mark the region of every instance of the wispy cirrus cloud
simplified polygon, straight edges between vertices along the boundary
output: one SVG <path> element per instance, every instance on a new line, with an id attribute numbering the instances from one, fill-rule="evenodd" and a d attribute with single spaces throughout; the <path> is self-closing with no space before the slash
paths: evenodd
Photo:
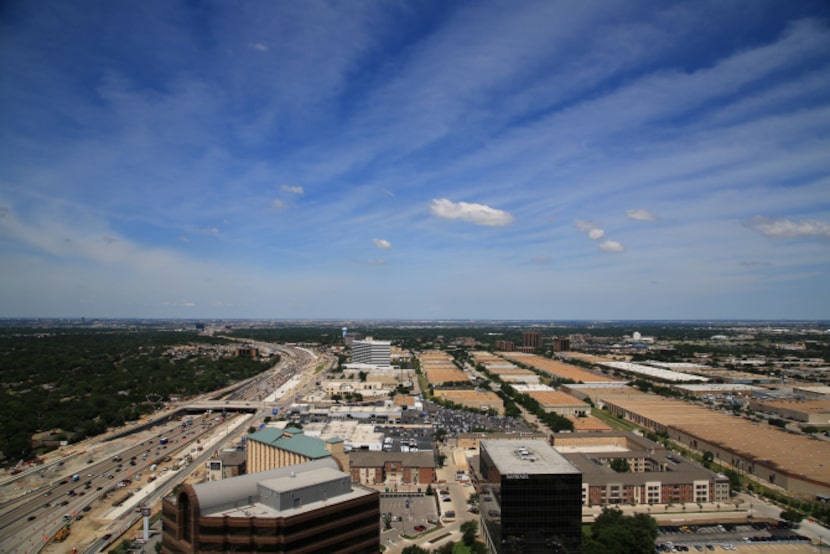
<path id="1" fill-rule="evenodd" d="M 771 218 L 757 215 L 745 222 L 746 226 L 754 230 L 767 237 L 791 239 L 815 237 L 830 239 L 830 222 L 807 220 L 800 221 L 783 218 Z"/>
<path id="2" fill-rule="evenodd" d="M 630 219 L 638 221 L 655 221 L 659 218 L 647 210 L 641 208 L 639 209 L 630 209 L 626 211 L 626 216 Z"/>
<path id="3" fill-rule="evenodd" d="M 300 195 L 304 195 L 304 189 L 302 186 L 292 185 L 282 185 L 280 190 L 293 194 Z"/>
<path id="4" fill-rule="evenodd" d="M 433 199 L 430 209 L 431 213 L 436 216 L 443 219 L 458 219 L 479 225 L 486 226 L 499 227 L 508 225 L 514 222 L 515 217 L 508 212 L 482 204 L 462 202 L 454 202 L 445 198 L 440 199 Z"/>
<path id="5" fill-rule="evenodd" d="M 392 248 L 392 244 L 388 241 L 383 239 L 378 239 L 376 238 L 372 240 L 373 244 L 378 248 L 384 250 L 388 250 Z"/>

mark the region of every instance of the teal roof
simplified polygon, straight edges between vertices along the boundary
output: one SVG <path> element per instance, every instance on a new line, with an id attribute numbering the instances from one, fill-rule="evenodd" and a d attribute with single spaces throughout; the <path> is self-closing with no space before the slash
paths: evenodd
<path id="1" fill-rule="evenodd" d="M 247 440 L 252 440 L 301 455 L 310 459 L 315 459 L 327 457 L 332 454 L 326 449 L 324 440 L 304 435 L 301 430 L 295 428 L 291 428 L 283 430 L 276 428 L 266 428 L 249 435 Z"/>

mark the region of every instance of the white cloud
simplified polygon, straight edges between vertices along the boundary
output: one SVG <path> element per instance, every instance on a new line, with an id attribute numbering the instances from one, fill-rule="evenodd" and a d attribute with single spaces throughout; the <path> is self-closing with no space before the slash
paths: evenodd
<path id="1" fill-rule="evenodd" d="M 616 241 L 610 240 L 606 240 L 600 244 L 599 248 L 603 251 L 608 252 L 622 252 L 625 250 L 622 244 Z"/>
<path id="2" fill-rule="evenodd" d="M 430 209 L 431 213 L 436 216 L 445 219 L 459 219 L 479 225 L 492 226 L 505 226 L 510 224 L 514 221 L 514 217 L 510 213 L 481 204 L 462 202 L 453 202 L 448 199 L 445 198 L 441 199 L 433 199 Z"/>
<path id="3" fill-rule="evenodd" d="M 783 219 L 769 218 L 761 216 L 755 216 L 746 223 L 747 226 L 770 238 L 790 238 L 821 237 L 830 239 L 830 223 L 819 221 L 796 221 L 788 219 Z"/>
<path id="4" fill-rule="evenodd" d="M 302 186 L 282 185 L 281 189 L 286 192 L 287 192 L 298 195 L 302 195 L 304 194 L 304 190 Z"/>
<path id="5" fill-rule="evenodd" d="M 253 49 L 260 50 L 258 51 L 266 52 L 269 50 L 268 46 L 263 43 L 259 42 L 255 43 L 251 43 L 249 46 Z"/>
<path id="6" fill-rule="evenodd" d="M 191 242 L 190 238 L 184 235 L 183 235 L 179 237 L 180 242 L 189 243 Z"/>
<path id="7" fill-rule="evenodd" d="M 271 202 L 271 208 L 277 210 L 282 209 L 286 206 L 285 205 L 283 201 L 279 199 L 276 199 Z"/>
<path id="8" fill-rule="evenodd" d="M 372 259 L 368 261 L 369 265 L 373 265 L 377 266 L 384 265 L 385 263 L 386 262 L 382 259 Z"/>
<path id="9" fill-rule="evenodd" d="M 605 236 L 604 230 L 592 222 L 588 221 L 580 220 L 575 220 L 575 225 L 580 232 L 586 232 L 591 240 L 599 240 Z"/>
<path id="10" fill-rule="evenodd" d="M 641 221 L 656 221 L 657 217 L 646 209 L 639 208 L 641 209 L 631 209 L 626 211 L 626 214 L 629 219 Z"/>
<path id="11" fill-rule="evenodd" d="M 379 239 L 375 238 L 372 242 L 377 248 L 387 250 L 392 248 L 392 244 L 388 241 L 383 239 Z"/>

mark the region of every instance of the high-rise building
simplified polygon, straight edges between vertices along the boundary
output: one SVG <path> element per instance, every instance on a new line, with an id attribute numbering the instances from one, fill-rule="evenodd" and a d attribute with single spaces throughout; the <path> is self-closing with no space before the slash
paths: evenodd
<path id="1" fill-rule="evenodd" d="M 166 554 L 213 552 L 278 552 L 284 554 L 327 554 L 333 552 L 348 554 L 376 554 L 380 547 L 380 504 L 378 491 L 352 485 L 350 475 L 340 471 L 335 460 L 329 457 L 297 465 L 194 485 L 186 484 L 179 488 L 175 495 L 165 498 L 162 507 L 162 552 Z"/>
<path id="2" fill-rule="evenodd" d="M 541 332 L 533 331 L 527 331 L 522 333 L 522 346 L 537 349 L 542 347 L 542 336 Z"/>
<path id="3" fill-rule="evenodd" d="M 567 352 L 571 350 L 570 342 L 570 338 L 555 338 L 553 342 L 553 348 L 555 352 Z"/>
<path id="4" fill-rule="evenodd" d="M 380 341 L 374 340 L 370 337 L 364 340 L 355 340 L 352 344 L 352 363 L 358 363 L 388 366 L 391 362 L 391 341 Z"/>
<path id="5" fill-rule="evenodd" d="M 581 549 L 581 526 L 582 482 L 581 472 L 543 440 L 481 440 L 480 445 L 480 503 L 483 535 L 490 550 L 493 554 L 578 553 Z"/>

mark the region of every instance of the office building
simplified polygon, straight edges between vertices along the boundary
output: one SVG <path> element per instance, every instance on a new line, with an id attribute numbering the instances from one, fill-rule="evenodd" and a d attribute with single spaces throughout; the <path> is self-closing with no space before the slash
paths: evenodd
<path id="1" fill-rule="evenodd" d="M 543 440 L 481 440 L 480 445 L 480 503 L 483 535 L 490 550 L 493 554 L 578 553 L 581 549 L 581 531 L 582 477 L 580 471 Z"/>
<path id="2" fill-rule="evenodd" d="M 267 427 L 247 436 L 247 469 L 251 474 L 281 467 L 299 464 L 312 460 L 334 456 L 343 467 L 348 467 L 343 450 L 343 441 L 337 438 L 325 440 L 305 435 L 302 430 L 293 427 L 281 428 Z"/>
<path id="3" fill-rule="evenodd" d="M 195 485 L 185 484 L 172 496 L 163 499 L 162 512 L 163 530 L 161 551 L 167 554 L 213 552 L 271 552 L 283 554 L 376 554 L 380 547 L 380 503 L 378 491 L 352 486 L 349 474 L 340 471 L 335 460 L 329 457 L 293 466 Z"/>
<path id="4" fill-rule="evenodd" d="M 352 362 L 365 364 L 389 366 L 391 363 L 391 341 L 377 341 L 369 337 L 364 340 L 355 340 L 352 344 Z"/>

